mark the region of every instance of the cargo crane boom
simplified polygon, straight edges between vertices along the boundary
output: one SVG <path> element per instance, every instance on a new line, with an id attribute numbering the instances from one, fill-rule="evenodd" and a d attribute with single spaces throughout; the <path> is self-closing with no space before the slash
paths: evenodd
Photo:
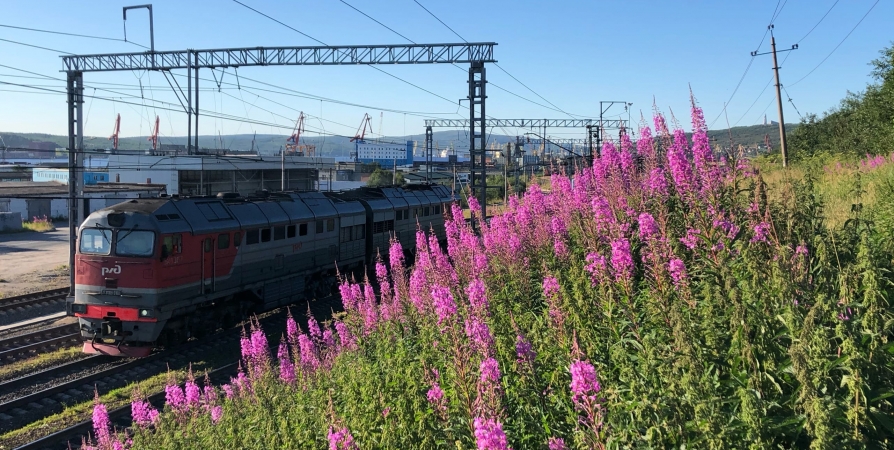
<path id="1" fill-rule="evenodd" d="M 371 118 L 368 113 L 365 113 L 360 125 L 354 137 L 349 141 L 352 142 L 358 141 L 363 143 L 365 136 L 365 134 L 368 128 L 371 134 L 374 133 L 371 123 Z"/>
<path id="2" fill-rule="evenodd" d="M 151 142 L 153 151 L 157 150 L 158 138 L 160 121 L 159 116 L 156 116 L 155 126 L 151 136 L 149 136 L 147 140 Z"/>
<path id="3" fill-rule="evenodd" d="M 305 130 L 305 123 L 304 125 L 306 115 L 301 111 L 292 134 L 287 140 L 283 154 L 296 154 L 299 156 L 314 156 L 315 150 L 315 145 L 309 144 L 300 144 L 300 139 Z"/>
<path id="4" fill-rule="evenodd" d="M 113 134 L 107 139 L 112 140 L 112 146 L 113 150 L 118 150 L 119 139 L 120 123 L 121 117 L 120 119 L 120 114 L 118 114 L 115 123 L 113 130 Z"/>

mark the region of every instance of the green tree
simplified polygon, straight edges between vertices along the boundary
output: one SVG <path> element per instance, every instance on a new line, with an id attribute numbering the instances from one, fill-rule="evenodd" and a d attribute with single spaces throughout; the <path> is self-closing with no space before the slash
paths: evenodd
<path id="1" fill-rule="evenodd" d="M 801 125 L 790 134 L 789 144 L 790 152 L 795 159 L 821 155 L 843 155 L 858 157 L 867 154 L 885 154 L 894 151 L 894 44 L 880 51 L 881 57 L 870 62 L 872 69 L 869 74 L 874 78 L 874 83 L 869 84 L 864 92 L 855 93 L 849 92 L 838 107 L 824 113 L 821 118 L 811 114 L 802 119 Z"/>
<path id="2" fill-rule="evenodd" d="M 367 185 L 371 187 L 395 185 L 403 185 L 405 181 L 403 174 L 397 171 L 396 177 L 391 171 L 383 170 L 380 168 L 376 168 L 371 174 L 367 183 Z"/>

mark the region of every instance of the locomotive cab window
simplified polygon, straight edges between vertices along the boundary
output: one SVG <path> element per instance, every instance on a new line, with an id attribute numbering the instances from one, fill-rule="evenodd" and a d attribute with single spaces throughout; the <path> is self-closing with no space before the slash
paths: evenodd
<path id="1" fill-rule="evenodd" d="M 210 253 L 212 249 L 212 239 L 210 238 L 205 238 L 203 242 L 204 250 L 205 253 Z"/>
<path id="2" fill-rule="evenodd" d="M 436 205 L 434 208 L 434 214 L 440 214 L 442 213 L 441 206 L 442 205 Z"/>
<path id="3" fill-rule="evenodd" d="M 301 223 L 303 224 L 299 224 L 299 236 L 306 236 L 308 233 L 308 224 L 306 223 Z"/>
<path id="4" fill-rule="evenodd" d="M 181 253 L 182 235 L 180 234 L 175 234 L 173 235 L 164 236 L 162 240 L 162 251 L 164 256 Z"/>
<path id="5" fill-rule="evenodd" d="M 269 228 L 265 228 L 260 230 L 261 238 L 261 242 L 269 242 L 271 239 L 271 229 Z"/>
<path id="6" fill-rule="evenodd" d="M 424 210 L 424 216 L 429 216 L 430 214 L 430 207 L 425 207 Z"/>
<path id="7" fill-rule="evenodd" d="M 91 254 L 106 255 L 110 254 L 111 248 L 112 231 L 110 230 L 91 228 L 86 228 L 81 232 L 80 247 L 80 252 L 84 254 Z"/>
<path id="8" fill-rule="evenodd" d="M 287 228 L 287 238 L 294 238 L 296 235 L 296 226 L 294 225 L 289 225 Z"/>
<path id="9" fill-rule="evenodd" d="M 285 226 L 276 226 L 278 227 L 274 227 L 274 237 L 273 235 L 274 240 L 281 240 L 285 239 L 286 235 L 286 233 Z"/>
<path id="10" fill-rule="evenodd" d="M 327 219 L 326 224 L 327 222 L 327 230 L 325 231 L 330 232 L 334 231 L 335 227 L 335 220 L 333 219 Z"/>
<path id="11" fill-rule="evenodd" d="M 119 231 L 117 236 L 116 247 L 116 255 L 121 256 L 131 256 L 144 257 L 153 255 L 155 244 L 155 233 L 151 231 L 129 230 L 131 231 Z"/>
<path id="12" fill-rule="evenodd" d="M 225 249 L 229 248 L 229 234 L 219 234 L 218 239 L 218 249 Z"/>
<path id="13" fill-rule="evenodd" d="M 316 223 L 316 233 L 319 234 L 323 233 L 324 231 L 324 221 L 322 220 L 318 220 Z"/>
<path id="14" fill-rule="evenodd" d="M 255 229 L 254 230 L 250 230 L 246 231 L 246 244 L 249 245 L 258 244 L 259 240 L 259 230 Z"/>

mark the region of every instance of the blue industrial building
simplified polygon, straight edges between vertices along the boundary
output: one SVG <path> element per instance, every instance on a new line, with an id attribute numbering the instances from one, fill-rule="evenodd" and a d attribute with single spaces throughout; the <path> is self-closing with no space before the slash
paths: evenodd
<path id="1" fill-rule="evenodd" d="M 404 166 L 413 164 L 413 149 L 414 145 L 413 141 L 407 141 L 405 146 L 394 144 L 368 143 L 364 141 L 358 140 L 355 144 L 354 154 L 356 155 L 356 161 L 369 164 L 374 163 L 379 163 L 382 167 L 387 168 L 395 165 Z"/>
<path id="2" fill-rule="evenodd" d="M 67 184 L 69 180 L 69 169 L 36 168 L 32 172 L 32 181 L 37 182 L 48 182 L 52 181 Z M 109 182 L 108 172 L 90 171 L 86 171 L 82 173 L 84 185 L 93 185 L 100 183 Z"/>

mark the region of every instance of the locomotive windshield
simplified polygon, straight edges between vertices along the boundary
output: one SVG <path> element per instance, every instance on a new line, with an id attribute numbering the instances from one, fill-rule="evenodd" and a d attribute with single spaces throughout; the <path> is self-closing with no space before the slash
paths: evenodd
<path id="1" fill-rule="evenodd" d="M 83 229 L 80 242 L 80 252 L 86 254 L 91 254 L 106 255 L 110 254 L 111 248 L 112 230 L 92 228 Z"/>
<path id="2" fill-rule="evenodd" d="M 138 230 L 129 231 L 119 230 L 116 245 L 116 255 L 121 256 L 153 256 L 155 235 L 152 231 L 136 231 Z"/>

